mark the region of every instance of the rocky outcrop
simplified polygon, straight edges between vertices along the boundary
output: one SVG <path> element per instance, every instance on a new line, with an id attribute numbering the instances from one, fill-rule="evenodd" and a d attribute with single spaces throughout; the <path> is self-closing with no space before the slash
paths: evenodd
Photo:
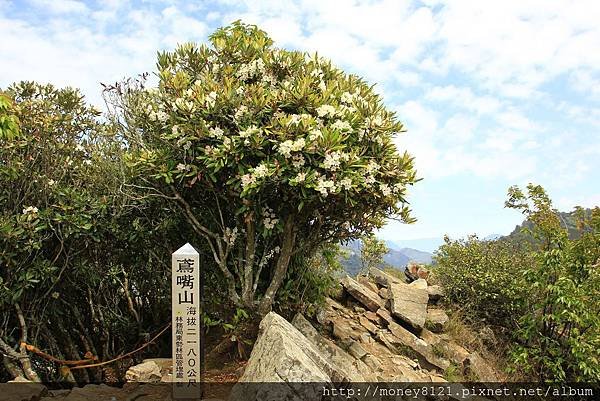
<path id="1" fill-rule="evenodd" d="M 20 381 L 14 381 L 7 383 L 0 383 L 0 401 L 15 401 L 19 400 L 34 401 L 38 401 L 43 396 L 48 394 L 47 388 L 42 384 L 19 380 Z"/>
<path id="2" fill-rule="evenodd" d="M 379 285 L 384 287 L 388 287 L 390 283 L 404 283 L 404 281 L 397 278 L 379 269 L 374 268 L 370 270 L 370 274 L 374 282 Z"/>
<path id="3" fill-rule="evenodd" d="M 445 327 L 449 320 L 448 315 L 441 309 L 433 308 L 429 308 L 427 311 L 426 324 L 427 328 L 432 331 L 436 333 L 440 333 L 444 331 Z"/>
<path id="4" fill-rule="evenodd" d="M 341 284 L 348 293 L 362 304 L 367 308 L 372 311 L 377 311 L 383 304 L 382 300 L 379 295 L 366 287 L 362 285 L 350 277 L 346 276 L 341 280 Z"/>
<path id="5" fill-rule="evenodd" d="M 427 290 L 419 287 L 400 283 L 394 283 L 389 286 L 390 311 L 393 316 L 401 320 L 416 329 L 421 330 L 425 324 L 427 313 L 428 295 Z"/>

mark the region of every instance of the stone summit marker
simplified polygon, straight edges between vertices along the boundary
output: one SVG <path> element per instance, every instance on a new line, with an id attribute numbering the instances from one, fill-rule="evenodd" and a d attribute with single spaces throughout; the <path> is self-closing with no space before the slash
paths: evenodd
<path id="1" fill-rule="evenodd" d="M 172 254 L 172 347 L 173 371 L 172 375 L 174 400 L 195 399 L 199 400 L 201 395 L 201 351 L 200 347 L 201 311 L 199 261 L 199 253 L 188 243 Z"/>

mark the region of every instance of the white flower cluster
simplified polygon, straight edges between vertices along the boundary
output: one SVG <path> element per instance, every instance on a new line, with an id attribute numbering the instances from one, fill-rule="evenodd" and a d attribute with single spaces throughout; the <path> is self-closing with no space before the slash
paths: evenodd
<path id="1" fill-rule="evenodd" d="M 273 229 L 278 222 L 279 221 L 271 208 L 267 207 L 265 207 L 262 212 L 263 218 L 263 223 L 266 229 L 269 230 Z"/>
<path id="2" fill-rule="evenodd" d="M 50 179 L 48 182 L 48 186 L 54 186 L 56 182 L 54 181 L 56 180 Z"/>
<path id="3" fill-rule="evenodd" d="M 335 116 L 337 112 L 334 106 L 330 105 L 322 105 L 316 109 L 317 113 L 319 117 L 333 117 Z"/>
<path id="4" fill-rule="evenodd" d="M 181 172 L 188 171 L 191 169 L 191 166 L 181 163 L 179 163 L 176 167 L 177 170 Z"/>
<path id="5" fill-rule="evenodd" d="M 244 174 L 241 178 L 242 189 L 246 189 L 250 185 L 254 184 L 260 179 L 265 177 L 269 175 L 269 170 L 267 166 L 263 163 L 260 164 L 252 169 L 251 173 Z"/>
<path id="6" fill-rule="evenodd" d="M 346 190 L 350 190 L 352 186 L 352 180 L 349 178 L 345 178 L 341 180 L 340 181 L 340 187 Z"/>
<path id="7" fill-rule="evenodd" d="M 248 114 L 249 111 L 246 105 L 240 105 L 236 110 L 234 114 L 234 120 L 239 121 L 245 116 Z"/>
<path id="8" fill-rule="evenodd" d="M 349 154 L 342 152 L 336 152 L 338 151 L 326 154 L 325 159 L 323 163 L 324 168 L 331 171 L 335 171 L 339 169 L 341 161 L 349 161 Z"/>
<path id="9" fill-rule="evenodd" d="M 352 104 L 353 101 L 356 95 L 348 92 L 344 92 L 341 96 L 341 102 L 347 104 Z"/>
<path id="10" fill-rule="evenodd" d="M 379 185 L 381 192 L 383 196 L 389 196 L 392 192 L 391 188 L 387 184 L 383 183 Z"/>
<path id="11" fill-rule="evenodd" d="M 205 98 L 205 105 L 209 108 L 213 108 L 216 102 L 217 97 L 217 93 L 215 91 L 211 91 Z"/>
<path id="12" fill-rule="evenodd" d="M 166 122 L 168 119 L 168 115 L 162 108 L 162 107 L 163 106 L 159 107 L 158 111 L 154 111 L 153 105 L 149 104 L 148 103 L 147 110 L 148 118 L 152 121 L 158 121 L 162 123 Z"/>
<path id="13" fill-rule="evenodd" d="M 27 214 L 37 214 L 39 210 L 38 209 L 37 207 L 28 206 L 22 210 L 22 213 L 26 215 Z"/>
<path id="14" fill-rule="evenodd" d="M 314 129 L 310 131 L 308 137 L 309 141 L 313 142 L 323 137 L 322 132 L 318 129 Z"/>
<path id="15" fill-rule="evenodd" d="M 325 179 L 324 177 L 319 177 L 315 190 L 319 192 L 325 197 L 330 193 L 334 192 L 335 190 L 335 185 L 334 181 Z"/>
<path id="16" fill-rule="evenodd" d="M 213 127 L 209 129 L 209 135 L 211 138 L 220 139 L 223 137 L 224 133 L 223 129 L 217 126 L 218 127 Z"/>
<path id="17" fill-rule="evenodd" d="M 249 79 L 256 77 L 256 76 L 264 74 L 265 70 L 265 65 L 262 59 L 257 59 L 242 65 L 237 73 L 237 78 L 243 81 Z"/>
<path id="18" fill-rule="evenodd" d="M 286 140 L 279 145 L 278 152 L 282 155 L 287 158 L 291 156 L 291 152 L 296 152 L 300 151 L 305 148 L 306 143 L 304 138 L 299 138 L 294 141 L 290 140 Z"/>
<path id="19" fill-rule="evenodd" d="M 295 183 L 300 183 L 305 181 L 306 177 L 306 173 L 304 172 L 300 172 L 291 180 Z"/>
<path id="20" fill-rule="evenodd" d="M 300 154 L 295 154 L 292 159 L 292 163 L 295 168 L 299 168 L 305 165 L 305 158 Z"/>
<path id="21" fill-rule="evenodd" d="M 234 244 L 237 238 L 238 232 L 237 226 L 232 229 L 228 227 L 226 227 L 224 231 L 223 239 L 227 244 L 232 245 Z"/>
<path id="22" fill-rule="evenodd" d="M 176 99 L 173 103 L 173 108 L 180 111 L 192 113 L 195 109 L 194 101 L 186 100 L 183 98 L 176 98 Z"/>
<path id="23" fill-rule="evenodd" d="M 260 129 L 253 125 L 246 129 L 239 132 L 239 136 L 242 138 L 248 138 L 252 136 L 260 133 Z"/>
<path id="24" fill-rule="evenodd" d="M 337 120 L 330 127 L 341 132 L 350 132 L 352 131 L 352 127 L 347 121 Z"/>
<path id="25" fill-rule="evenodd" d="M 376 172 L 379 171 L 380 167 L 380 165 L 373 160 L 371 160 L 366 167 L 366 169 L 367 173 L 371 174 Z"/>

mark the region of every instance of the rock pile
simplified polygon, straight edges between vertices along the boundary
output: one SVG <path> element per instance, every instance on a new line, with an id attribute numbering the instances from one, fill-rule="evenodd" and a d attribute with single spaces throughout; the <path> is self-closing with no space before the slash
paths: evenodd
<path id="1" fill-rule="evenodd" d="M 444 333 L 449 316 L 436 304 L 443 296 L 442 290 L 435 286 L 429 286 L 425 278 L 417 276 L 410 284 L 379 270 L 374 270 L 370 278 L 360 277 L 355 279 L 346 276 L 341 282 L 345 292 L 338 300 L 326 299 L 326 306 L 317 314 L 315 326 L 299 313 L 291 323 L 272 312 L 261 323 L 260 334 L 240 382 L 357 382 L 371 381 L 398 382 L 444 382 L 449 368 L 466 378 L 482 381 L 498 381 L 497 373 L 481 356 L 462 347 Z M 249 400 L 254 398 L 245 393 Z"/>

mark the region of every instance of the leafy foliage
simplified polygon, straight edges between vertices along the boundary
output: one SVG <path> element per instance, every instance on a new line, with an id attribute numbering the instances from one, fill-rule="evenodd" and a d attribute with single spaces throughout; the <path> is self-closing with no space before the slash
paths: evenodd
<path id="1" fill-rule="evenodd" d="M 439 278 L 445 286 L 449 296 L 471 320 L 481 319 L 509 333 L 513 343 L 510 354 L 514 362 L 512 370 L 527 374 L 540 380 L 561 381 L 597 381 L 600 377 L 600 324 L 598 299 L 600 287 L 600 208 L 595 208 L 589 213 L 580 208 L 576 208 L 578 234 L 570 237 L 551 201 L 542 187 L 530 184 L 525 192 L 515 186 L 510 188 L 506 206 L 522 211 L 528 222 L 518 244 L 512 238 L 495 241 L 479 241 L 474 236 L 465 241 L 446 241 L 436 255 Z"/>
<path id="2" fill-rule="evenodd" d="M 407 187 L 416 181 L 412 158 L 406 153 L 400 155 L 391 139 L 404 128 L 394 114 L 385 108 L 381 99 L 361 78 L 343 73 L 321 57 L 274 48 L 266 34 L 254 26 L 237 23 L 211 34 L 210 46 L 186 44 L 171 52 L 160 53 L 158 59 L 159 88 L 145 89 L 143 84 L 119 86 L 107 94 L 115 108 L 114 118 L 121 122 L 129 149 L 127 157 L 130 165 L 146 178 L 147 185 L 167 197 L 171 197 L 186 213 L 190 226 L 206 239 L 226 283 L 231 302 L 253 309 L 259 297 L 262 309 L 268 308 L 284 278 L 292 253 L 316 249 L 323 243 L 355 238 L 382 225 L 385 218 L 394 215 L 407 222 L 412 221 L 405 197 Z"/>
<path id="3" fill-rule="evenodd" d="M 362 273 L 368 275 L 371 269 L 378 267 L 383 264 L 383 258 L 388 252 L 388 248 L 383 240 L 378 239 L 372 232 L 371 234 L 362 237 L 361 256 Z"/>

